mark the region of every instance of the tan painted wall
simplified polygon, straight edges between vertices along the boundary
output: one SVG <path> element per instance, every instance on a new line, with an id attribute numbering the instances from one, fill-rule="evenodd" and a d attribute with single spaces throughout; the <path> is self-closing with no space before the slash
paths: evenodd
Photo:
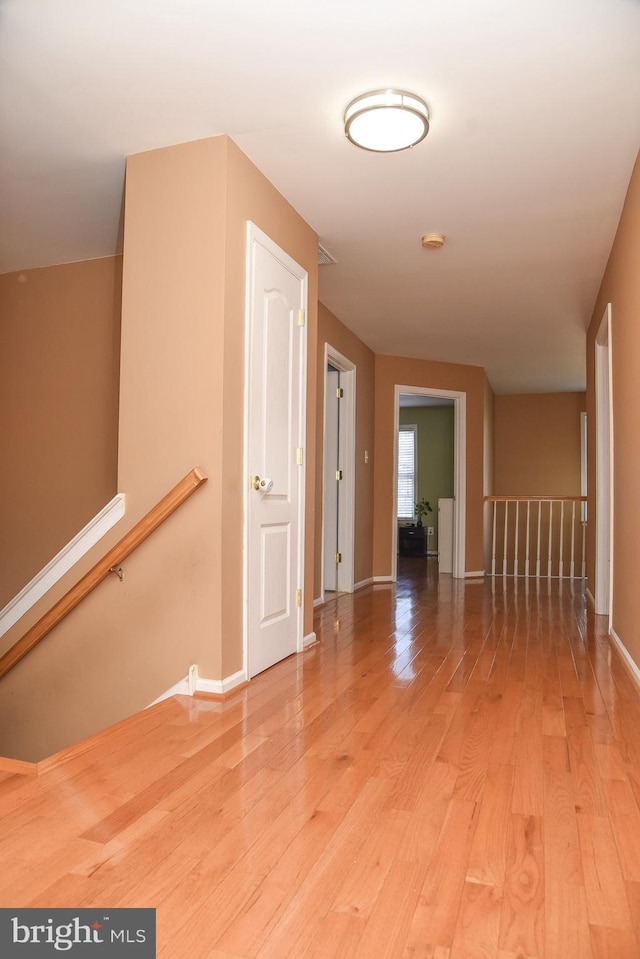
<path id="1" fill-rule="evenodd" d="M 494 398 L 495 422 L 495 495 L 581 496 L 581 413 L 586 410 L 586 394 L 581 392 L 499 395 Z M 549 556 L 549 506 L 516 509 L 512 504 L 507 519 L 507 537 L 508 543 L 507 568 L 512 574 L 514 545 L 518 543 L 518 571 L 523 574 L 528 560 L 534 570 L 538 558 L 542 570 L 546 570 L 550 559 L 555 576 L 558 572 L 558 558 L 562 541 L 563 574 L 568 576 L 573 560 L 579 572 L 583 548 L 579 507 L 566 504 L 561 512 L 556 503 L 552 516 L 551 538 L 553 547 Z M 501 505 L 496 508 L 495 527 L 496 534 L 495 555 L 496 571 L 503 570 L 503 556 L 505 508 Z M 493 509 L 489 505 L 487 521 L 486 568 L 492 568 L 489 556 L 492 552 L 491 536 L 494 526 Z M 536 533 L 539 512 L 541 521 L 539 542 Z"/>
<path id="2" fill-rule="evenodd" d="M 153 653 L 152 675 L 146 680 L 148 701 L 183 676 L 190 662 L 198 663 L 205 676 L 220 677 L 221 656 L 220 592 L 221 588 L 221 494 L 222 488 L 223 374 L 227 147 L 223 139 L 202 141 L 131 156 L 127 164 L 124 251 L 119 487 L 127 495 L 127 529 L 193 467 L 201 466 L 210 478 L 207 484 L 162 533 L 173 556 L 165 555 L 146 587 L 149 591 L 139 610 L 136 633 Z M 170 547 L 170 541 L 194 513 L 197 518 L 197 560 Z M 169 611 L 182 593 L 166 594 L 169 579 L 174 587 L 188 582 L 189 603 L 182 603 L 184 617 L 177 643 Z M 161 559 L 157 540 L 148 545 L 146 566 Z M 147 616 L 168 623 L 149 636 L 145 623 Z M 128 566 L 141 564 L 143 557 L 136 555 Z M 110 604 L 104 615 L 108 622 L 114 606 Z M 135 633 L 125 627 L 128 643 Z"/>
<path id="3" fill-rule="evenodd" d="M 637 158 L 610 256 L 593 312 L 587 338 L 588 452 L 589 483 L 588 578 L 591 592 L 595 592 L 595 448 L 595 377 L 594 370 L 595 338 L 607 304 L 612 303 L 612 365 L 614 454 L 613 593 L 613 628 L 640 667 L 640 593 L 634 561 L 640 541 L 640 443 L 637 438 L 640 405 L 640 159 Z"/>
<path id="4" fill-rule="evenodd" d="M 315 434 L 316 464 L 316 509 L 315 516 L 314 597 L 320 598 L 322 583 L 323 466 L 324 368 L 325 347 L 327 343 L 356 365 L 356 446 L 354 583 L 358 584 L 368 580 L 372 577 L 374 425 L 373 419 L 375 360 L 373 352 L 354 334 L 343 325 L 323 304 L 319 304 L 317 346 L 317 392 Z M 369 460 L 365 464 L 365 450 Z"/>
<path id="5" fill-rule="evenodd" d="M 120 256 L 0 275 L 0 433 L 2 437 L 3 468 L 0 472 L 0 609 L 116 494 L 117 458 L 118 378 L 122 262 Z"/>
<path id="6" fill-rule="evenodd" d="M 243 409 L 245 220 L 249 217 L 309 271 L 309 423 L 315 423 L 315 372 L 317 237 L 230 140 L 224 136 L 129 157 L 125 217 L 120 424 L 119 488 L 127 496 L 127 516 L 76 573 L 81 575 L 193 466 L 202 466 L 210 480 L 124 563 L 125 579 L 109 578 L 2 682 L 0 702 L 0 754 L 36 760 L 143 707 L 185 675 L 191 663 L 199 663 L 202 676 L 222 680 L 242 665 L 242 453 Z M 307 460 L 307 571 L 305 625 L 312 623 L 313 539 L 315 459 L 312 443 Z M 28 714 L 10 710 L 27 686 L 42 692 Z M 20 632 L 45 611 L 41 603 L 19 624 Z M 6 649 L 18 637 L 16 628 L 4 637 Z M 69 576 L 52 593 L 61 595 L 71 584 Z"/>
<path id="7" fill-rule="evenodd" d="M 495 421 L 495 495 L 538 495 L 579 496 L 581 488 L 581 463 L 580 414 L 586 410 L 586 394 L 581 392 L 563 393 L 500 395 L 494 397 Z"/>
<path id="8" fill-rule="evenodd" d="M 467 392 L 467 431 L 466 444 L 467 466 L 466 517 L 466 552 L 465 567 L 468 572 L 484 570 L 483 549 L 483 508 L 485 376 L 483 368 L 398 357 L 377 355 L 375 365 L 375 435 L 373 568 L 375 577 L 390 577 L 392 568 L 392 533 L 395 520 L 393 497 L 394 442 L 396 425 L 394 421 L 394 386 L 400 385 Z"/>

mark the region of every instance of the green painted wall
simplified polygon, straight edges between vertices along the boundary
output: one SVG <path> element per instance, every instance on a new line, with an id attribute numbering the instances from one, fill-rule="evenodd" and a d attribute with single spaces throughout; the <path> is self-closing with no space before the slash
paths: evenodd
<path id="1" fill-rule="evenodd" d="M 423 517 L 424 526 L 434 526 L 435 534 L 428 541 L 428 550 L 438 549 L 437 511 L 439 498 L 452 498 L 454 494 L 454 409 L 453 405 L 447 406 L 413 407 L 401 408 L 399 419 L 401 425 L 416 424 L 418 434 L 418 499 L 425 498 L 430 502 L 433 512 Z"/>

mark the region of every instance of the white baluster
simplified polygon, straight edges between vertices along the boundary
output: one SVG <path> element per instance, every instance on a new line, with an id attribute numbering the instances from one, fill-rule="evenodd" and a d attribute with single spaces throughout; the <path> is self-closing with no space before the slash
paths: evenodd
<path id="1" fill-rule="evenodd" d="M 491 575 L 495 577 L 496 565 L 496 524 L 498 508 L 498 502 L 492 502 L 493 510 L 493 523 L 492 546 L 492 558 Z"/>
<path id="2" fill-rule="evenodd" d="M 576 508 L 576 503 L 574 499 L 572 506 L 571 529 L 571 545 L 570 568 L 570 575 L 571 579 L 575 578 L 575 564 L 574 560 L 575 552 L 575 530 Z"/>
<path id="3" fill-rule="evenodd" d="M 503 554 L 503 576 L 507 576 L 507 556 L 508 534 L 508 513 L 509 501 L 505 499 L 504 524 L 504 531 Z"/>

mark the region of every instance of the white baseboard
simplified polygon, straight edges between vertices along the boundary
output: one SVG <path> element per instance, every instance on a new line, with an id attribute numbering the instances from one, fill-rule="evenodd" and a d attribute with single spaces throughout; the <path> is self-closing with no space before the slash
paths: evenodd
<path id="1" fill-rule="evenodd" d="M 623 660 L 625 665 L 630 673 L 632 678 L 635 682 L 637 687 L 640 688 L 640 669 L 627 650 L 617 633 L 612 628 L 609 634 Z"/>
<path id="2" fill-rule="evenodd" d="M 70 570 L 125 514 L 125 496 L 121 493 L 115 496 L 37 575 L 0 611 L 0 637 L 4 634 Z"/>
<path id="3" fill-rule="evenodd" d="M 232 690 L 248 681 L 247 671 L 243 669 L 221 680 L 214 680 L 197 677 L 195 692 L 200 692 L 209 693 L 222 696 L 229 694 Z"/>
<path id="4" fill-rule="evenodd" d="M 187 676 L 163 693 L 152 702 L 148 704 L 147 708 L 154 706 L 163 701 L 174 696 L 181 695 L 193 695 L 189 688 L 189 677 Z"/>
<path id="5" fill-rule="evenodd" d="M 485 574 L 484 569 L 479 571 L 465 571 L 464 578 L 484 578 Z"/>
<path id="6" fill-rule="evenodd" d="M 371 579 L 372 584 L 393 584 L 395 581 L 390 574 L 386 576 L 375 576 Z"/>
<path id="7" fill-rule="evenodd" d="M 222 697 L 228 694 L 234 689 L 248 681 L 246 670 L 241 670 L 222 680 L 215 680 L 199 677 L 198 668 L 195 664 L 190 667 L 188 675 L 167 690 L 151 703 L 147 708 L 155 705 L 170 697 L 178 695 L 192 696 L 198 692 L 213 694 Z"/>
<path id="8" fill-rule="evenodd" d="M 369 578 L 361 581 L 354 584 L 353 588 L 353 592 L 371 585 L 375 582 L 373 577 L 369 577 Z M 324 604 L 326 600 L 324 596 L 318 598 L 313 600 L 313 607 L 314 609 Z M 386 578 L 384 581 L 387 582 Z"/>
<path id="9" fill-rule="evenodd" d="M 595 599 L 589 588 L 586 588 L 586 593 L 587 601 L 595 611 Z"/>
<path id="10" fill-rule="evenodd" d="M 373 584 L 374 582 L 374 577 L 369 577 L 369 578 L 354 584 L 354 592 L 360 589 Z"/>
<path id="11" fill-rule="evenodd" d="M 303 650 L 317 641 L 316 633 L 313 631 L 303 637 Z"/>

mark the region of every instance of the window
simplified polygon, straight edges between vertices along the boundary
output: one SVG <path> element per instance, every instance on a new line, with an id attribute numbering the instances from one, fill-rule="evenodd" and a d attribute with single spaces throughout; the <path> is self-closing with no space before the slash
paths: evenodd
<path id="1" fill-rule="evenodd" d="M 397 516 L 399 520 L 413 520 L 415 516 L 415 510 L 417 483 L 417 425 L 403 425 L 399 427 L 398 440 L 398 465 L 397 488 Z"/>

